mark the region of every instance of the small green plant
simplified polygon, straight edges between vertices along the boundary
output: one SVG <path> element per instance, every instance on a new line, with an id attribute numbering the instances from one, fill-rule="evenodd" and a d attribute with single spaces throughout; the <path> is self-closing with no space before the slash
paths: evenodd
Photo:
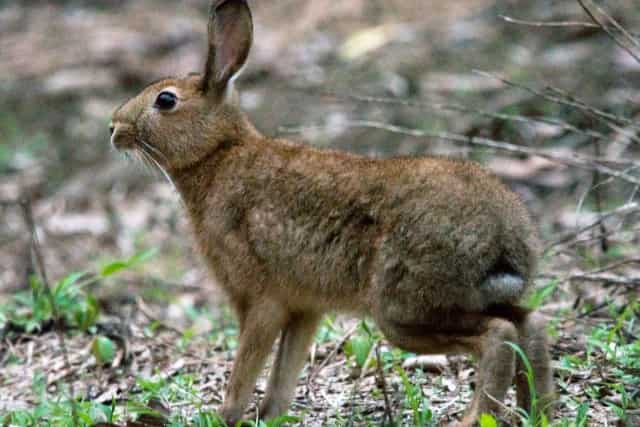
<path id="1" fill-rule="evenodd" d="M 191 423 L 196 427 L 226 427 L 226 423 L 222 420 L 220 416 L 214 412 L 204 411 L 200 411 L 192 417 Z"/>
<path id="2" fill-rule="evenodd" d="M 498 423 L 495 418 L 491 415 L 486 413 L 484 413 L 480 416 L 479 421 L 480 427 L 498 427 Z"/>
<path id="3" fill-rule="evenodd" d="M 417 427 L 430 426 L 435 425 L 433 414 L 430 408 L 430 403 L 423 393 L 422 388 L 412 383 L 405 370 L 401 367 L 397 365 L 396 371 L 401 378 L 405 394 L 405 401 L 412 413 L 413 425 Z"/>
<path id="4" fill-rule="evenodd" d="M 96 360 L 98 364 L 104 365 L 105 364 L 110 364 L 114 360 L 116 351 L 116 347 L 112 340 L 107 337 L 101 336 L 96 336 L 92 342 L 91 351 Z"/>
<path id="5" fill-rule="evenodd" d="M 526 306 L 531 309 L 537 309 L 551 296 L 558 286 L 558 282 L 554 280 L 542 287 L 534 290 L 528 298 L 526 302 Z"/>
<path id="6" fill-rule="evenodd" d="M 355 361 L 356 365 L 360 368 L 364 368 L 367 362 L 376 342 L 380 339 L 379 334 L 373 332 L 365 320 L 360 323 L 357 333 L 345 343 L 344 351 L 347 356 Z"/>
<path id="7" fill-rule="evenodd" d="M 336 315 L 326 315 L 323 319 L 316 333 L 315 338 L 316 343 L 321 344 L 326 342 L 333 341 L 340 339 L 344 332 L 340 327 L 335 324 Z"/>
<path id="8" fill-rule="evenodd" d="M 8 303 L 0 309 L 0 327 L 4 327 L 8 324 L 20 330 L 30 333 L 38 331 L 53 321 L 53 308 L 42 282 L 33 276 L 30 280 L 30 291 L 20 292 L 14 295 Z M 70 327 L 85 330 L 93 326 L 97 318 L 99 310 L 98 305 L 94 297 L 83 293 L 78 283 L 86 275 L 82 273 L 73 273 L 55 284 L 51 290 L 53 301 L 64 322 Z"/>
<path id="9" fill-rule="evenodd" d="M 587 427 L 589 419 L 588 417 L 589 405 L 586 403 L 582 403 L 577 407 L 576 412 L 575 419 L 572 420 L 564 418 L 565 419 L 558 420 L 552 425 L 555 427 Z"/>
<path id="10" fill-rule="evenodd" d="M 287 425 L 292 425 L 292 423 L 299 423 L 301 420 L 297 417 L 284 415 L 266 421 L 262 420 L 244 420 L 237 423 L 236 427 L 281 427 Z"/>
<path id="11" fill-rule="evenodd" d="M 71 401 L 60 397 L 51 400 L 46 397 L 46 376 L 40 371 L 35 376 L 32 384 L 32 388 L 39 398 L 39 402 L 32 408 L 13 411 L 0 417 L 0 424 L 5 425 L 25 427 L 38 426 L 48 427 L 67 426 L 74 426 Z M 108 405 L 83 400 L 74 402 L 77 416 L 77 427 L 88 427 L 98 422 L 114 422 L 115 404 Z"/>
<path id="12" fill-rule="evenodd" d="M 526 375 L 531 402 L 529 408 L 517 408 L 516 412 L 520 415 L 521 425 L 527 427 L 547 427 L 549 423 L 544 411 L 545 408 L 541 408 L 539 399 L 535 385 L 535 374 L 532 366 L 526 355 L 519 345 L 511 342 L 505 342 L 505 344 L 512 348 L 523 364 L 525 368 L 524 374 Z"/>
<path id="13" fill-rule="evenodd" d="M 99 306 L 94 296 L 86 292 L 86 288 L 92 284 L 138 264 L 148 259 L 155 254 L 155 250 L 149 250 L 133 256 L 124 260 L 113 261 L 102 266 L 97 273 L 92 275 L 86 272 L 75 272 L 70 274 L 54 284 L 51 289 L 52 299 L 48 299 L 47 291 L 41 281 L 33 275 L 30 279 L 30 290 L 16 293 L 8 302 L 0 308 L 0 329 L 9 326 L 30 333 L 39 331 L 53 321 L 54 311 L 51 300 L 55 306 L 56 310 L 67 327 L 87 331 L 95 324 L 99 314 Z"/>
<path id="14" fill-rule="evenodd" d="M 575 427 L 583 427 L 587 426 L 588 418 L 589 405 L 585 403 L 582 403 L 578 408 L 576 414 Z"/>

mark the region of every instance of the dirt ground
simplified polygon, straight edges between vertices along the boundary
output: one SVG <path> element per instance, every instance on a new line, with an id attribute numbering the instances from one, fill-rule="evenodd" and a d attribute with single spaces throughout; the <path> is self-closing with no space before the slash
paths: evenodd
<path id="1" fill-rule="evenodd" d="M 610 18 L 628 29 L 629 39 L 608 20 L 607 28 L 629 42 L 626 50 L 593 23 L 577 1 L 533 2 L 515 0 L 385 1 L 279 0 L 253 3 L 256 35 L 250 63 L 237 83 L 243 107 L 262 133 L 373 156 L 436 154 L 472 158 L 488 166 L 525 200 L 540 230 L 544 251 L 535 293 L 530 300 L 549 320 L 558 397 L 557 418 L 568 425 L 640 425 L 640 351 L 637 296 L 640 283 L 638 190 L 640 183 L 639 158 L 640 64 L 632 55 L 639 52 L 640 14 L 635 0 L 598 2 Z M 0 2 L 0 244 L 0 306 L 10 307 L 15 296 L 30 289 L 30 276 L 35 272 L 29 228 L 18 201 L 30 199 L 47 274 L 53 283 L 76 271 L 96 272 L 106 263 L 154 248 L 156 255 L 111 277 L 99 278 L 81 290 L 95 297 L 100 314 L 90 331 L 67 330 L 68 364 L 50 321 L 28 333 L 14 326 L 0 309 L 0 419 L 13 411 L 26 410 L 68 392 L 69 383 L 83 400 L 106 404 L 151 401 L 139 378 L 155 378 L 172 384 L 193 377 L 188 387 L 198 399 L 163 395 L 160 404 L 167 414 L 188 414 L 220 405 L 235 346 L 235 321 L 195 251 L 181 201 L 167 181 L 110 151 L 107 126 L 112 109 L 154 79 L 201 70 L 204 61 L 207 0 Z M 298 387 L 292 413 L 301 417 L 301 425 L 379 425 L 385 415 L 384 388 L 397 418 L 416 424 L 397 365 L 403 366 L 426 400 L 437 424 L 459 418 L 472 393 L 473 363 L 469 358 L 451 357 L 427 362 L 397 351 L 377 335 L 364 364 L 359 363 L 355 343 L 366 334 L 360 321 L 340 316 L 324 321 Z M 117 347 L 115 359 L 105 366 L 98 361 L 93 347 L 97 335 L 110 337 Z M 425 133 L 424 137 L 382 129 L 389 124 Z M 385 381 L 381 381 L 376 352 L 383 354 Z M 265 384 L 262 376 L 255 397 L 261 397 Z M 357 125 L 364 120 L 377 123 L 376 128 Z M 577 421 L 583 409 L 587 414 L 586 424 Z M 541 22 L 560 22 L 564 25 L 544 26 Z"/>

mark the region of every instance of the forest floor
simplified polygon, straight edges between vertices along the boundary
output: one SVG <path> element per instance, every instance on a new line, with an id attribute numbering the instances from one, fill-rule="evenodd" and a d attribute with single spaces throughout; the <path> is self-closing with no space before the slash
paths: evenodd
<path id="1" fill-rule="evenodd" d="M 249 65 L 238 82 L 243 108 L 264 133 L 372 156 L 434 154 L 473 158 L 490 168 L 524 199 L 539 227 L 544 251 L 535 289 L 524 303 L 547 316 L 557 394 L 554 426 L 640 426 L 640 301 L 640 209 L 638 191 L 640 184 L 640 65 L 638 61 L 640 18 L 635 0 L 586 3 L 611 34 L 594 25 L 578 2 L 375 0 L 328 1 L 281 0 L 272 4 L 253 2 L 257 36 Z M 237 323 L 195 250 L 180 199 L 169 184 L 109 151 L 107 126 L 112 109 L 156 78 L 201 69 L 204 56 L 207 0 L 166 1 L 120 0 L 111 3 L 63 1 L 58 4 L 0 2 L 0 211 L 0 425 L 74 425 L 69 395 L 75 395 L 78 425 L 213 425 L 235 352 Z M 396 425 L 439 425 L 459 418 L 473 393 L 474 362 L 465 356 L 422 358 L 390 346 L 371 321 L 331 315 L 321 323 L 291 409 L 291 425 L 348 426 L 389 424 L 388 415 Z M 50 304 L 32 241 L 34 229 L 54 302 Z M 523 422 L 510 391 L 507 417 L 512 426 Z M 255 394 L 258 401 L 266 384 L 262 375 Z M 53 318 L 61 317 L 63 344 Z M 357 125 L 363 120 L 374 122 L 374 128 Z M 282 22 L 295 13 L 296 22 Z"/>

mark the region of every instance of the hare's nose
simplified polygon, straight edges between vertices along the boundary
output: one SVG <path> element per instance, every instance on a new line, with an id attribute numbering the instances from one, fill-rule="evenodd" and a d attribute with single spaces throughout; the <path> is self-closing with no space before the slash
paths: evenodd
<path id="1" fill-rule="evenodd" d="M 117 126 L 112 123 L 110 123 L 109 128 L 110 136 L 110 140 L 111 146 L 117 150 L 119 148 L 116 140 L 119 139 L 120 134 L 121 134 L 120 130 L 120 126 L 116 127 Z"/>

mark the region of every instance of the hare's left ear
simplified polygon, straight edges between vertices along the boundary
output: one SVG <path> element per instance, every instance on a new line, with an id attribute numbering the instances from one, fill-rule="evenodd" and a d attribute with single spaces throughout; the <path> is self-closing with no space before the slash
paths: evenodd
<path id="1" fill-rule="evenodd" d="M 217 97 L 224 94 L 232 78 L 239 72 L 246 62 L 252 44 L 253 32 L 253 26 L 251 12 L 246 0 L 213 0 L 210 12 L 208 28 L 208 40 L 209 48 L 205 71 L 202 83 L 204 92 Z"/>

